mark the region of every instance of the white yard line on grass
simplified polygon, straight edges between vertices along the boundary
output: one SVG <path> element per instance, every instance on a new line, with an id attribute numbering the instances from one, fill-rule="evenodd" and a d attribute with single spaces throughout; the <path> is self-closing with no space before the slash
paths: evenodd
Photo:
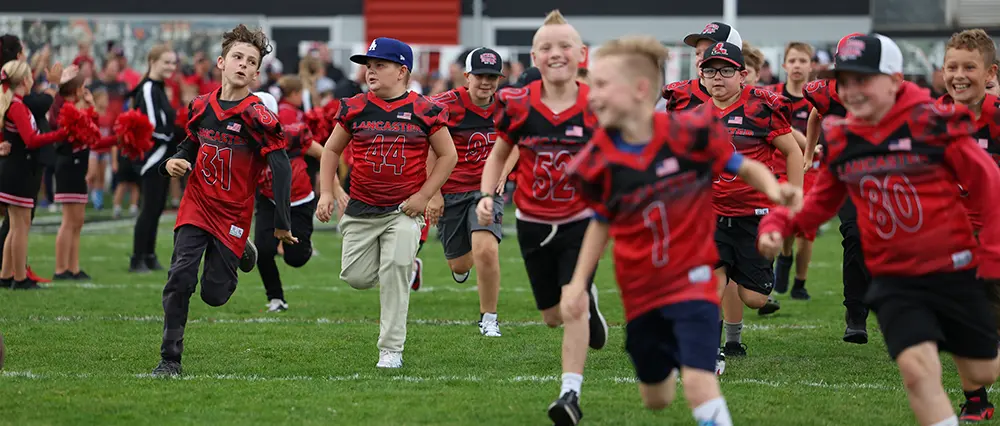
<path id="1" fill-rule="evenodd" d="M 328 324 L 332 325 L 353 324 L 378 324 L 378 320 L 372 319 L 294 318 L 281 318 L 274 316 L 227 319 L 190 319 L 187 323 L 228 324 Z M 95 317 L 73 316 L 57 316 L 53 317 L 33 316 L 24 319 L 0 318 L 0 323 L 17 323 L 21 322 L 48 323 L 110 322 L 151 322 L 158 323 L 163 321 L 162 316 L 126 316 Z M 819 326 L 810 324 L 745 324 L 743 329 L 749 331 L 766 331 L 784 329 L 791 329 L 802 330 L 819 328 Z M 477 325 L 478 321 L 468 320 L 422 319 L 409 318 L 408 324 L 432 326 L 470 326 Z M 526 327 L 548 326 L 543 322 L 537 321 L 500 321 L 503 326 Z"/>
<path id="2" fill-rule="evenodd" d="M 277 376 L 273 377 L 256 375 L 224 374 L 203 374 L 183 375 L 173 380 L 194 381 L 279 382 L 300 381 L 331 382 L 397 381 L 411 383 L 441 383 L 454 382 L 477 383 L 501 383 L 505 384 L 531 382 L 542 383 L 556 383 L 562 380 L 556 375 L 540 376 L 519 376 L 500 378 L 473 376 L 426 376 L 359 373 L 345 376 Z M 870 390 L 903 392 L 902 386 L 879 383 L 854 382 L 832 383 L 821 381 L 800 380 L 796 381 L 778 381 L 748 378 L 728 380 L 724 375 L 720 380 L 723 385 L 756 386 L 773 388 L 806 387 L 834 390 Z M 107 374 L 37 373 L 29 371 L 0 371 L 0 378 L 43 380 L 76 379 L 158 379 L 147 373 L 139 374 Z M 629 376 L 618 376 L 598 379 L 589 378 L 588 384 L 594 381 L 619 384 L 631 384 L 636 382 L 636 378 Z M 961 393 L 960 388 L 946 390 L 950 393 Z M 1000 392 L 991 390 L 991 393 Z"/>

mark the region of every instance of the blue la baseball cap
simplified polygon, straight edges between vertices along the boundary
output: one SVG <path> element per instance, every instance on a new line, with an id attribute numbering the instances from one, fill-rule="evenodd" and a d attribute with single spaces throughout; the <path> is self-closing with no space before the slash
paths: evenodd
<path id="1" fill-rule="evenodd" d="M 413 54 L 410 46 L 396 39 L 384 37 L 380 37 L 373 40 L 365 54 L 359 54 L 351 56 L 350 60 L 355 63 L 365 65 L 369 59 L 380 59 L 400 64 L 405 66 L 412 71 L 413 67 Z"/>

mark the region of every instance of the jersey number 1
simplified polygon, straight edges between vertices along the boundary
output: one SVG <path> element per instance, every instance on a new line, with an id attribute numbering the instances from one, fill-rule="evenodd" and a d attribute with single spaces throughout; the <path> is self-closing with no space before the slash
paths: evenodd
<path id="1" fill-rule="evenodd" d="M 376 134 L 366 151 L 364 157 L 365 161 L 372 165 L 374 172 L 378 174 L 382 172 L 383 165 L 392 167 L 393 174 L 398 175 L 402 175 L 405 166 L 406 160 L 404 149 L 405 141 L 405 136 L 399 135 L 392 142 L 386 143 L 384 135 Z"/>
<path id="2" fill-rule="evenodd" d="M 201 172 L 203 178 L 208 185 L 213 186 L 219 184 L 223 191 L 229 191 L 231 184 L 231 174 L 232 152 L 232 148 L 222 148 L 212 145 L 202 145 L 201 152 L 202 165 Z"/>
<path id="3" fill-rule="evenodd" d="M 652 246 L 651 255 L 652 265 L 659 268 L 667 265 L 669 258 L 668 252 L 670 239 L 669 227 L 666 208 L 662 201 L 655 201 L 646 207 L 643 211 L 643 218 L 645 226 L 650 229 L 654 241 Z"/>

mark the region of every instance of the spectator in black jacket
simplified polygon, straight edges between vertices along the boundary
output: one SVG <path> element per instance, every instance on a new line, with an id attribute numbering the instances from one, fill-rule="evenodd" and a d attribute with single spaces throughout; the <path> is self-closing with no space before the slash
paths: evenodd
<path id="1" fill-rule="evenodd" d="M 165 90 L 164 80 L 170 78 L 177 68 L 177 58 L 175 52 L 165 45 L 158 45 L 151 49 L 148 56 L 148 69 L 144 78 L 130 95 L 132 102 L 131 108 L 143 111 L 149 118 L 154 127 L 153 139 L 154 145 L 144 156 L 142 160 L 131 163 L 132 173 L 138 173 L 141 193 L 140 209 L 135 226 L 133 252 L 130 263 L 129 271 L 139 273 L 163 269 L 155 254 L 157 230 L 160 218 L 165 207 L 169 188 L 169 178 L 160 175 L 157 171 L 157 165 L 170 156 L 170 143 L 174 137 L 176 112 L 172 107 Z M 120 159 L 119 174 L 127 163 Z"/>

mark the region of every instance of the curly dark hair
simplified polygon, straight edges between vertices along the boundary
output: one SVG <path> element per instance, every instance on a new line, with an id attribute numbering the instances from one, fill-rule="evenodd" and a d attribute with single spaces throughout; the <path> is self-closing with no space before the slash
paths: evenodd
<path id="1" fill-rule="evenodd" d="M 262 29 L 251 30 L 245 24 L 240 24 L 232 30 L 223 34 L 222 49 L 222 56 L 226 57 L 233 45 L 237 43 L 247 43 L 252 45 L 259 51 L 261 61 L 258 61 L 258 69 L 264 57 L 272 52 L 272 47 L 267 37 L 264 33 Z"/>

